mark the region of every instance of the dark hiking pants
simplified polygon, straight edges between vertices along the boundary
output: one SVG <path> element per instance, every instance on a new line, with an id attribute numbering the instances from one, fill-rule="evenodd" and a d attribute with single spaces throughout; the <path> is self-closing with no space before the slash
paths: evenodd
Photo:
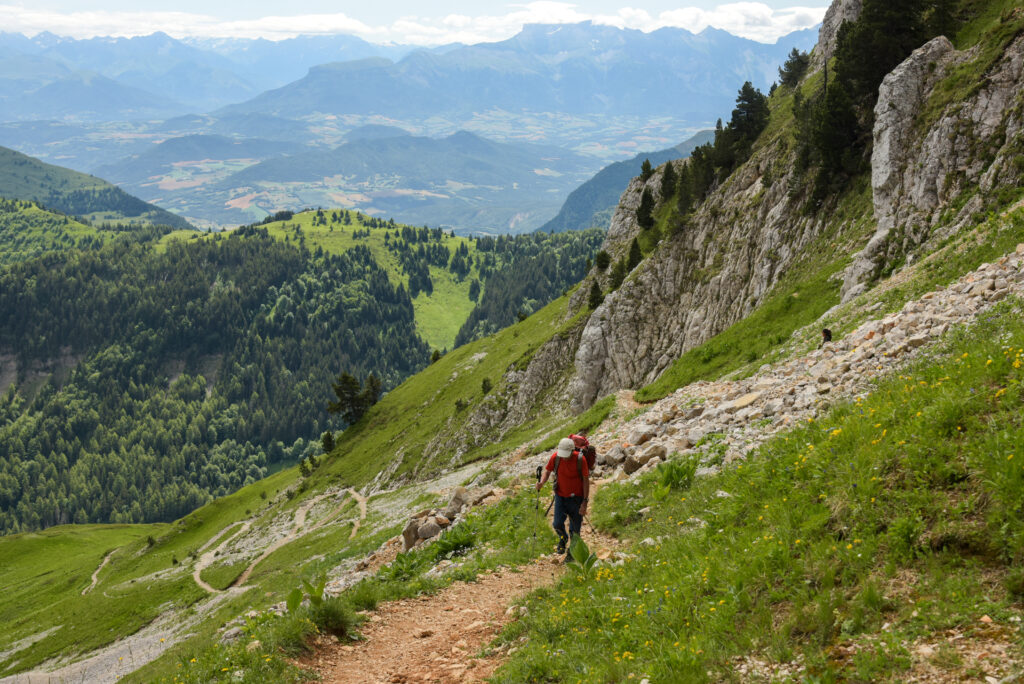
<path id="1" fill-rule="evenodd" d="M 560 540 L 560 545 L 567 545 L 570 535 L 579 536 L 582 526 L 582 516 L 580 512 L 580 508 L 582 501 L 582 497 L 564 497 L 556 495 L 554 503 L 553 527 Z M 566 517 L 569 521 L 569 536 L 566 532 L 565 527 Z"/>

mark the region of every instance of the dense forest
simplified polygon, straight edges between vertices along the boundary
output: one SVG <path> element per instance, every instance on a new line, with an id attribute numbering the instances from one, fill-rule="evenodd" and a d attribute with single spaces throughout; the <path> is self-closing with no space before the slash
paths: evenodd
<path id="1" fill-rule="evenodd" d="M 229 234 L 164 240 L 170 228 L 96 228 L 23 201 L 1 201 L 0 210 L 0 422 L 0 534 L 69 523 L 171 521 L 202 504 L 317 452 L 323 433 L 345 428 L 344 417 L 327 412 L 334 381 L 343 373 L 361 381 L 374 377 L 385 392 L 430 362 L 431 351 L 417 333 L 412 297 L 432 290 L 431 269 L 443 269 L 465 283 L 475 308 L 459 336 L 459 344 L 506 326 L 542 307 L 581 279 L 604 235 L 600 231 L 459 240 L 438 228 L 404 226 L 344 210 L 314 212 L 313 225 L 328 234 L 350 233 L 355 243 L 330 253 L 299 227 L 274 237 L 266 226 L 252 225 Z M 373 256 L 382 244 L 408 280 L 394 278 Z M 292 212 L 281 212 L 267 221 L 292 221 Z"/>
<path id="2" fill-rule="evenodd" d="M 173 519 L 268 472 L 276 464 L 290 463 L 312 452 L 322 429 L 338 428 L 325 411 L 332 381 L 342 369 L 364 378 L 372 372 L 389 389 L 429 361 L 429 350 L 416 334 L 410 297 L 402 286 L 393 286 L 366 248 L 357 247 L 340 255 L 316 253 L 272 239 L 260 228 L 246 228 L 226 237 L 169 243 L 164 251 L 153 249 L 153 231 L 126 233 L 96 249 L 70 249 L 11 264 L 0 271 L 0 347 L 15 357 L 23 390 L 11 386 L 0 401 L 0 532 L 7 533 L 69 522 L 134 522 Z M 41 387 L 32 387 L 33 370 L 60 358 L 80 360 L 59 384 L 52 377 Z"/>
<path id="3" fill-rule="evenodd" d="M 477 238 L 475 246 L 483 285 L 483 295 L 456 337 L 457 346 L 495 332 L 536 311 L 580 281 L 591 266 L 591 260 L 604 240 L 605 232 L 597 229 L 554 234 L 536 233 L 521 235 Z"/>

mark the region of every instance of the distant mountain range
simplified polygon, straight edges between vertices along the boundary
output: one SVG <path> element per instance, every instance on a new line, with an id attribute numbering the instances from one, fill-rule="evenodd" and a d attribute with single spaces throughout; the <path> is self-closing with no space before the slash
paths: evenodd
<path id="1" fill-rule="evenodd" d="M 304 36 L 282 41 L 232 39 L 180 41 L 160 32 L 145 36 L 128 38 L 102 37 L 80 40 L 43 33 L 30 39 L 18 33 L 0 33 L 0 120 L 36 118 L 72 118 L 89 121 L 160 118 L 187 112 L 201 112 L 249 98 L 303 76 L 310 67 L 326 62 L 375 56 L 401 57 L 411 48 L 399 46 L 377 46 L 352 36 Z M 83 111 L 49 110 L 45 98 L 16 101 L 19 96 L 30 95 L 41 87 L 50 87 L 51 92 L 62 93 L 73 88 Z M 140 107 L 136 101 L 139 91 L 149 94 L 149 107 Z M 107 80 L 96 82 L 97 75 Z"/>
<path id="2" fill-rule="evenodd" d="M 98 223 L 150 224 L 167 225 L 177 228 L 192 228 L 186 220 L 154 205 L 145 202 L 97 177 L 49 164 L 7 148 L 0 146 L 0 198 L 30 200 L 68 215 L 80 217 Z"/>
<path id="3" fill-rule="evenodd" d="M 643 160 L 648 159 L 655 168 L 669 160 L 685 158 L 698 146 L 713 141 L 715 132 L 707 130 L 698 133 L 682 143 L 664 150 L 641 153 L 629 160 L 614 163 L 604 168 L 570 194 L 556 216 L 537 230 L 545 232 L 562 232 L 570 230 L 581 230 L 591 227 L 608 228 L 612 212 L 617 205 L 623 189 L 633 177 L 639 175 Z"/>
<path id="4" fill-rule="evenodd" d="M 304 78 L 223 110 L 231 113 L 260 112 L 293 117 L 311 114 L 370 114 L 406 118 L 413 112 L 459 119 L 486 110 L 553 112 L 612 115 L 673 115 L 696 121 L 712 121 L 732 107 L 738 87 L 747 80 L 764 89 L 777 77 L 777 69 L 793 46 L 809 49 L 817 36 L 813 29 L 792 33 L 771 46 L 738 37 L 710 27 L 697 35 L 683 29 L 665 28 L 650 33 L 586 23 L 570 25 L 527 25 L 516 37 L 499 42 L 465 46 L 442 52 L 417 49 L 397 62 L 381 57 L 327 64 L 313 68 Z"/>
<path id="5" fill-rule="evenodd" d="M 30 39 L 18 33 L 0 33 L 0 121 L 39 119 L 106 121 L 169 118 L 188 112 L 199 113 L 230 105 L 231 112 L 271 114 L 294 120 L 315 113 L 358 115 L 374 113 L 407 119 L 456 114 L 463 117 L 484 110 L 644 115 L 665 114 L 702 121 L 715 118 L 745 79 L 765 89 L 776 76 L 775 70 L 792 47 L 810 48 L 816 33 L 812 30 L 796 32 L 770 46 L 709 28 L 699 34 L 668 28 L 649 33 L 586 23 L 571 25 L 527 25 L 515 38 L 493 43 L 445 46 L 431 49 L 375 45 L 352 36 L 302 36 L 287 40 L 205 39 L 177 40 L 163 33 L 131 38 L 104 37 L 79 40 L 43 33 Z"/>
<path id="6" fill-rule="evenodd" d="M 78 40 L 43 33 L 33 38 L 0 32 L 0 143 L 50 162 L 111 178 L 136 194 L 210 227 L 247 223 L 279 210 L 341 205 L 403 221 L 498 232 L 535 230 L 556 214 L 569 193 L 604 165 L 643 150 L 663 150 L 689 132 L 728 115 L 744 80 L 765 90 L 777 76 L 777 67 L 793 47 L 811 48 L 815 31 L 794 32 L 770 46 L 709 28 L 699 34 L 668 28 L 648 33 L 586 23 L 567 25 L 529 25 L 509 40 L 475 45 L 451 45 L 430 49 L 374 45 L 350 36 L 306 36 L 284 41 L 195 39 L 182 42 L 160 32 L 145 37 Z M 620 171 L 579 190 L 549 230 L 592 223 L 594 215 L 614 203 Z"/>

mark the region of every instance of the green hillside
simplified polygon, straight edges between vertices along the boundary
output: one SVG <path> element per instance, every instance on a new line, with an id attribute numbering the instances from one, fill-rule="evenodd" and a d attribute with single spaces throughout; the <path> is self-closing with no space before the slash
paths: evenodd
<path id="1" fill-rule="evenodd" d="M 413 298 L 417 329 L 420 335 L 432 349 L 452 349 L 457 331 L 476 305 L 469 295 L 471 282 L 482 281 L 480 268 L 472 258 L 477 255 L 473 239 L 453 236 L 447 232 L 434 230 L 430 235 L 431 243 L 441 245 L 447 254 L 444 265 L 440 265 L 440 259 L 427 265 L 432 287 L 430 292 L 421 289 Z M 385 233 L 395 236 L 406 226 L 391 223 L 382 229 L 377 222 L 358 212 L 347 212 L 350 223 L 346 224 L 343 219 L 332 221 L 332 217 L 337 215 L 337 209 L 323 212 L 308 211 L 295 214 L 291 220 L 265 224 L 271 235 L 282 240 L 297 241 L 312 250 L 320 248 L 328 253 L 340 254 L 358 245 L 365 245 L 395 285 L 400 284 L 410 290 L 410 276 L 403 268 L 397 253 L 385 243 Z M 463 245 L 469 250 L 471 266 L 466 273 L 453 273 L 447 266 L 456 250 Z"/>
<path id="2" fill-rule="evenodd" d="M 116 235 L 116 231 L 95 227 L 71 218 L 63 214 L 45 209 L 30 201 L 0 199 L 0 263 L 31 258 L 46 252 L 64 249 L 87 248 L 99 245 Z"/>
<path id="3" fill-rule="evenodd" d="M 603 233 L 594 229 L 567 236 L 552 236 L 544 234 L 484 238 L 458 237 L 444 230 L 410 226 L 344 209 L 317 209 L 298 213 L 284 212 L 288 218 L 261 224 L 272 236 L 289 244 L 338 256 L 357 247 L 365 247 L 395 285 L 402 285 L 412 297 L 418 333 L 432 349 L 445 350 L 455 347 L 460 330 L 472 316 L 486 324 L 461 333 L 460 343 L 508 326 L 520 312 L 527 316 L 580 280 L 603 238 Z M 491 303 L 500 293 L 487 291 L 491 279 L 505 276 L 534 286 L 528 291 L 509 290 L 510 297 Z M 192 236 L 190 232 L 168 234 L 162 244 Z"/>
<path id="4" fill-rule="evenodd" d="M 0 197 L 34 201 L 70 216 L 80 217 L 94 223 L 165 225 L 177 228 L 191 228 L 190 224 L 180 217 L 143 201 L 96 177 L 49 164 L 7 148 L 0 147 Z"/>

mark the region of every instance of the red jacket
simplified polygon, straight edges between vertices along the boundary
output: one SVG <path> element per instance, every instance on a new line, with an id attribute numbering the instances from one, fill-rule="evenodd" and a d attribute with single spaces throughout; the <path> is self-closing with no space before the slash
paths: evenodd
<path id="1" fill-rule="evenodd" d="M 581 457 L 579 451 L 574 451 L 571 456 L 562 460 L 559 466 L 555 494 L 562 497 L 577 496 L 582 497 L 584 493 L 583 484 L 583 478 L 589 478 L 589 469 L 586 459 Z M 554 472 L 557 455 L 557 451 L 552 454 L 546 467 L 547 472 Z"/>

